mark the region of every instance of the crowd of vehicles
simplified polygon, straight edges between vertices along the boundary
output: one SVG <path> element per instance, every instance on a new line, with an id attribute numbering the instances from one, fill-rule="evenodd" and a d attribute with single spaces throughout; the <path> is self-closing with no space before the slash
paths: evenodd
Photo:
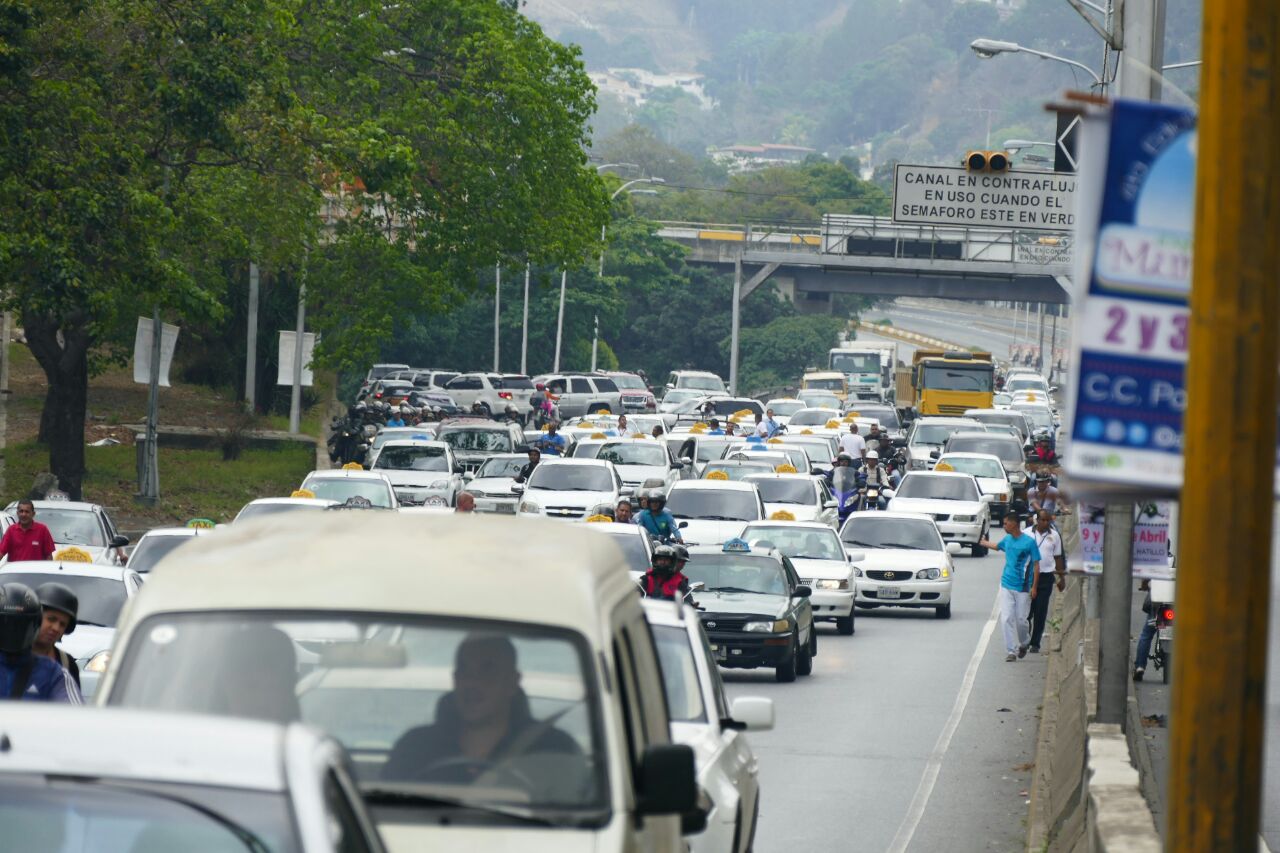
<path id="1" fill-rule="evenodd" d="M 858 610 L 908 607 L 950 619 L 958 552 L 982 556 L 992 526 L 1028 489 L 1026 449 L 1042 431 L 1029 407 L 1051 408 L 1049 389 L 1015 372 L 1009 400 L 930 397 L 941 405 L 975 404 L 948 417 L 907 410 L 840 371 L 814 372 L 795 397 L 758 401 L 731 395 L 715 374 L 676 370 L 657 396 L 634 374 L 558 374 L 534 378 L 428 370 L 377 364 L 334 442 L 336 468 L 312 471 L 292 494 L 251 499 L 232 522 L 150 530 L 131 551 L 102 506 L 61 501 L 36 502 L 60 549 L 52 562 L 2 564 L 0 579 L 36 586 L 52 574 L 80 596 L 80 625 L 64 644 L 81 669 L 84 694 L 106 710 L 66 742 L 57 767 L 69 778 L 34 799 L 13 781 L 33 771 L 32 733 L 62 717 L 6 717 L 0 772 L 6 810 L 38 839 L 39 826 L 74 814 L 86 830 L 130 840 L 124 849 L 180 849 L 190 843 L 270 850 L 581 849 L 744 852 L 752 849 L 763 793 L 748 734 L 775 726 L 771 699 L 725 696 L 721 669 L 767 669 L 782 684 L 811 676 L 820 644 L 854 642 Z M 682 600 L 644 598 L 642 580 L 663 548 L 679 544 L 689 591 Z M 989 376 L 991 362 L 946 356 L 916 359 L 923 392 L 933 393 L 930 370 Z M 666 507 L 675 528 L 661 537 L 622 516 L 622 503 Z M 84 764 L 84 738 L 101 740 L 113 756 L 145 751 L 147 761 L 115 761 L 111 772 Z M 533 396 L 550 389 L 558 410 L 538 427 Z M 419 392 L 447 396 L 454 410 L 444 415 L 414 403 Z M 840 443 L 854 430 L 868 449 L 855 460 Z M 352 563 L 373 542 L 392 558 Z M 530 416 L 502 417 L 495 406 L 526 406 Z M 894 371 L 877 364 L 881 392 Z M 414 423 L 378 422 L 389 411 Z M 471 498 L 470 518 L 452 510 Z"/>

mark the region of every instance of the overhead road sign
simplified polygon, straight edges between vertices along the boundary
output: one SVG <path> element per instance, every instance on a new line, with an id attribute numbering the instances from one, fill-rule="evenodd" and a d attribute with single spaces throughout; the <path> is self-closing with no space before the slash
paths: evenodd
<path id="1" fill-rule="evenodd" d="M 963 168 L 898 164 L 895 168 L 893 218 L 895 222 L 919 225 L 938 225 L 1059 231 L 1070 231 L 1074 226 L 1075 216 L 1074 197 L 1077 180 L 1075 175 L 1025 170 L 997 173 L 973 172 Z"/>

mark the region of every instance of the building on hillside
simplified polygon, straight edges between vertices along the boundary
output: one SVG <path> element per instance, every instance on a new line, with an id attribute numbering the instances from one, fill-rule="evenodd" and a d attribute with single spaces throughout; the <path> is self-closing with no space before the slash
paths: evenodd
<path id="1" fill-rule="evenodd" d="M 703 110 L 711 110 L 715 105 L 715 101 L 707 95 L 703 87 L 703 75 L 695 73 L 678 73 L 662 74 L 639 68 L 610 68 L 605 71 L 590 72 L 589 76 L 600 92 L 615 97 L 630 106 L 637 107 L 643 105 L 654 91 L 665 89 L 678 89 L 695 98 Z"/>
<path id="2" fill-rule="evenodd" d="M 817 153 L 816 149 L 803 146 L 769 143 L 758 145 L 737 145 L 720 148 L 708 148 L 708 155 L 715 162 L 726 167 L 731 174 L 760 170 L 768 167 L 802 162 L 810 155 Z"/>

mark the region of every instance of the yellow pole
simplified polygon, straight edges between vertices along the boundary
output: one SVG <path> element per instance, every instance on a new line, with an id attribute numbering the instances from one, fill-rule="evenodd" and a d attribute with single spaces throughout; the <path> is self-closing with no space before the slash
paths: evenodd
<path id="1" fill-rule="evenodd" d="M 1171 723 L 1171 750 L 1166 847 L 1170 851 L 1252 851 L 1257 849 L 1262 785 L 1263 739 L 1277 398 L 1277 327 L 1280 298 L 1280 26 L 1280 4 L 1273 0 L 1213 0 L 1204 3 L 1202 87 L 1197 160 L 1196 216 L 1185 432 L 1185 477 L 1182 497 Z"/>

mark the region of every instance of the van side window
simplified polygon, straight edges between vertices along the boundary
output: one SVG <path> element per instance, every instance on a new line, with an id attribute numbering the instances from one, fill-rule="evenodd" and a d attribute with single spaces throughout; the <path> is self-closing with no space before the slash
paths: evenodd
<path id="1" fill-rule="evenodd" d="M 637 683 L 641 685 L 658 685 L 659 689 L 642 690 L 638 698 L 644 714 L 642 721 L 646 732 L 646 742 L 651 743 L 668 743 L 670 739 L 668 710 L 665 691 L 660 688 L 662 677 L 655 645 L 647 622 L 641 616 L 628 627 L 626 638 L 631 647 L 633 667 Z"/>
<path id="2" fill-rule="evenodd" d="M 634 670 L 626 642 L 625 631 L 619 630 L 613 642 L 614 674 L 618 687 L 619 697 L 624 719 L 624 726 L 628 747 L 629 765 L 633 780 L 639 768 L 644 748 L 644 733 L 641 710 L 638 704 L 638 693 L 634 677 Z"/>

